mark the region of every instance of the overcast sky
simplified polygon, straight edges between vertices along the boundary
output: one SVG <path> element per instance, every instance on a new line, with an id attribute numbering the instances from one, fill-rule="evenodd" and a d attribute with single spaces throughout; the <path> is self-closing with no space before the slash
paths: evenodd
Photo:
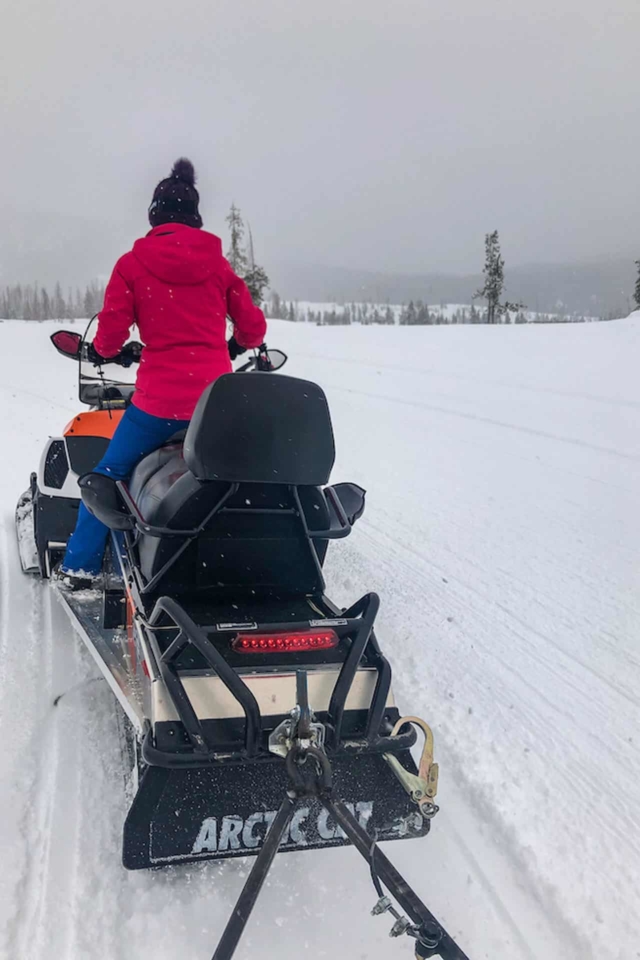
<path id="1" fill-rule="evenodd" d="M 144 232 L 152 189 L 178 155 L 188 155 L 197 167 L 206 227 L 220 233 L 226 210 L 233 199 L 251 221 L 260 258 L 406 271 L 479 269 L 484 231 L 498 227 L 509 262 L 568 261 L 605 255 L 640 254 L 640 0 L 190 0 L 186 3 L 164 0 L 0 0 L 2 51 L 0 59 L 0 207 L 126 221 L 134 234 Z"/>

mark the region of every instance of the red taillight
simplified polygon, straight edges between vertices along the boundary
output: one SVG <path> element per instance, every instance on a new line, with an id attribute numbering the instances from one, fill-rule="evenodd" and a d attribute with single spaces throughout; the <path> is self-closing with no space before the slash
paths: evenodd
<path id="1" fill-rule="evenodd" d="M 258 653 L 289 653 L 331 649 L 339 645 L 339 638 L 336 632 L 330 629 L 289 633 L 279 633 L 239 634 L 232 642 L 232 649 L 236 652 L 245 654 Z"/>

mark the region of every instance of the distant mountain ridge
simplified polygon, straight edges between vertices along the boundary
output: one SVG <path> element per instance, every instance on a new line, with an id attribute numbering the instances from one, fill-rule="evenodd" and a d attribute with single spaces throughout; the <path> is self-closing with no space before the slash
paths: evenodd
<path id="1" fill-rule="evenodd" d="M 421 300 L 427 303 L 469 303 L 482 281 L 481 273 L 461 275 L 437 273 L 405 274 L 357 270 L 347 268 L 275 263 L 269 269 L 273 288 L 285 299 L 337 302 L 407 303 L 411 300 Z M 506 267 L 506 292 L 510 300 L 523 301 L 532 311 L 577 313 L 592 316 L 627 315 L 631 310 L 636 271 L 632 256 L 628 259 L 616 259 L 574 264 L 540 264 Z"/>

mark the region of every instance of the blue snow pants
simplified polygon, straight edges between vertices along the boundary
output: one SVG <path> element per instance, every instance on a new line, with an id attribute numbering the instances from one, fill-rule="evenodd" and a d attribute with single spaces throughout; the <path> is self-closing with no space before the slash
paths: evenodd
<path id="1" fill-rule="evenodd" d="M 137 463 L 145 456 L 161 446 L 177 432 L 186 428 L 189 422 L 185 420 L 168 420 L 153 416 L 131 404 L 126 410 L 103 457 L 94 469 L 98 473 L 120 480 L 128 479 Z M 109 529 L 90 513 L 81 502 L 75 530 L 68 543 L 61 569 L 63 573 L 96 575 L 100 572 Z"/>

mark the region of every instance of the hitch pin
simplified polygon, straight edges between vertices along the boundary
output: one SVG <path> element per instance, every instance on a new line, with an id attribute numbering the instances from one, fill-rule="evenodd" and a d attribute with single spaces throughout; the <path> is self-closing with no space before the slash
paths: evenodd
<path id="1" fill-rule="evenodd" d="M 405 790 L 417 805 L 423 818 L 432 819 L 440 808 L 433 802 L 437 792 L 438 778 L 438 764 L 433 761 L 433 735 L 430 727 L 423 719 L 409 715 L 398 720 L 389 736 L 394 737 L 398 735 L 401 728 L 409 722 L 421 729 L 425 739 L 417 776 L 406 770 L 395 756 L 387 753 L 383 754 L 384 758 Z"/>

